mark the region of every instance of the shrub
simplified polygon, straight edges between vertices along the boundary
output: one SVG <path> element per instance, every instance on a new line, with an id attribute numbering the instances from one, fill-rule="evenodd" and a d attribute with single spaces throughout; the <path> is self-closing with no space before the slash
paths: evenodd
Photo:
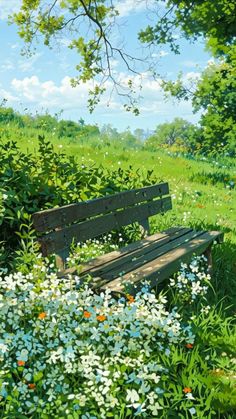
<path id="1" fill-rule="evenodd" d="M 0 104 L 0 123 L 1 125 L 5 125 L 11 123 L 15 124 L 20 127 L 23 127 L 24 125 L 23 119 L 20 114 L 16 113 L 13 109 L 14 108 L 7 107 L 9 108 L 3 107 Z"/>
<path id="2" fill-rule="evenodd" d="M 25 229 L 30 224 L 30 215 L 37 211 L 110 194 L 124 190 L 159 182 L 151 170 L 143 174 L 138 170 L 134 171 L 131 167 L 127 169 L 120 168 L 114 171 L 101 167 L 93 167 L 84 165 L 79 165 L 74 157 L 55 151 L 51 143 L 46 141 L 43 137 L 39 137 L 39 150 L 37 155 L 22 153 L 15 142 L 8 142 L 0 144 L 0 157 L 1 161 L 0 174 L 0 214 L 1 240 L 5 242 L 5 251 L 11 251 L 18 247 Z"/>

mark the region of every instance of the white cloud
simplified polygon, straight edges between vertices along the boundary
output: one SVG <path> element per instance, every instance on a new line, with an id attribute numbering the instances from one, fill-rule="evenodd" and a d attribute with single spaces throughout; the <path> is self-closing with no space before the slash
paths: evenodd
<path id="1" fill-rule="evenodd" d="M 58 86 L 54 81 L 50 80 L 43 82 L 35 75 L 30 77 L 26 77 L 22 79 L 13 79 L 11 84 L 13 89 L 21 96 L 21 101 L 25 100 L 39 105 L 48 107 L 53 106 L 65 107 L 67 109 L 85 107 L 87 103 L 88 91 L 93 88 L 93 82 L 82 83 L 74 88 L 71 85 L 69 76 L 64 77 Z M 158 82 L 150 79 L 146 73 L 142 73 L 142 78 L 143 90 L 147 94 L 151 92 L 154 94 L 161 89 Z M 109 101 L 109 107 L 116 109 L 121 108 L 120 100 L 114 96 L 110 102 L 109 97 L 109 91 L 112 86 L 111 82 L 107 81 L 106 86 L 108 93 L 103 96 L 99 106 L 105 106 Z M 119 76 L 119 80 L 123 87 L 127 84 L 131 77 L 122 73 Z M 137 88 L 140 84 L 140 76 L 132 76 L 133 85 Z"/>
<path id="2" fill-rule="evenodd" d="M 155 0 L 120 0 L 122 1 L 117 0 L 115 7 L 118 11 L 119 12 L 119 16 L 122 17 L 127 16 L 134 12 L 137 13 L 149 8 L 155 4 Z M 13 12 L 17 12 L 20 8 L 21 4 L 21 0 L 0 0 L 0 20 L 6 20 Z"/>
<path id="3" fill-rule="evenodd" d="M 15 97 L 11 92 L 5 90 L 0 87 L 0 100 L 5 99 L 12 104 L 13 104 L 19 101 L 19 99 L 16 95 Z"/>
<path id="4" fill-rule="evenodd" d="M 74 114 L 78 112 L 82 114 L 87 111 L 88 91 L 93 88 L 93 82 L 82 83 L 76 87 L 72 87 L 69 76 L 64 77 L 58 85 L 52 80 L 42 82 L 36 75 L 30 77 L 26 77 L 23 79 L 13 79 L 11 83 L 11 87 L 14 93 L 18 94 L 18 101 L 20 102 L 32 110 L 47 109 L 52 113 L 62 109 L 66 112 L 70 119 L 72 114 Z M 95 116 L 99 115 L 106 120 L 107 116 L 107 107 L 109 104 L 109 113 L 116 117 L 117 114 L 125 113 L 123 107 L 118 98 L 114 97 L 110 98 L 109 93 L 103 95 L 99 104 L 96 108 Z M 108 89 L 112 86 L 109 82 L 106 85 Z"/>
<path id="5" fill-rule="evenodd" d="M 15 50 L 13 49 L 19 49 L 20 45 L 19 43 L 14 43 L 16 44 L 9 44 L 11 49 Z"/>
<path id="6" fill-rule="evenodd" d="M 157 53 L 152 53 L 152 58 L 161 58 L 169 55 L 169 53 L 163 50 L 162 50 Z"/>
<path id="7" fill-rule="evenodd" d="M 19 101 L 37 109 L 41 108 L 45 108 L 53 110 L 62 108 L 65 110 L 82 110 L 87 109 L 88 91 L 93 88 L 93 83 L 89 82 L 73 87 L 71 85 L 69 76 L 64 77 L 58 85 L 54 81 L 50 80 L 42 82 L 35 74 L 34 76 L 21 79 L 14 78 L 11 83 L 13 93 L 18 95 Z M 110 93 L 112 86 L 111 82 L 106 82 L 107 93 L 103 95 L 99 104 L 96 109 L 96 113 L 105 114 L 108 104 L 109 106 L 109 111 L 114 113 L 123 111 L 123 106 L 118 95 L 110 97 Z M 157 82 L 150 80 L 144 73 L 143 78 L 143 88 L 145 91 L 145 95 L 151 96 L 149 95 L 155 96 L 155 92 L 159 91 L 160 88 Z M 120 80 L 123 85 L 131 78 L 125 75 L 120 76 Z M 133 77 L 133 83 L 137 85 L 139 81 L 137 77 Z"/>
<path id="8" fill-rule="evenodd" d="M 20 9 L 21 1 L 19 0 L 0 0 L 0 20 L 6 20 L 8 17 L 10 15 L 15 12 L 16 12 Z"/>
<path id="9" fill-rule="evenodd" d="M 73 109 L 83 109 L 87 106 L 88 92 L 93 86 L 93 82 L 89 82 L 73 87 L 71 85 L 69 76 L 64 77 L 58 86 L 54 81 L 50 80 L 43 82 L 35 75 L 31 77 L 26 77 L 22 80 L 14 78 L 11 84 L 13 89 L 18 95 L 22 102 L 27 102 L 35 105 L 38 107 L 56 108 Z M 138 90 L 141 83 L 142 85 L 141 95 L 143 97 L 141 105 L 141 110 L 145 112 L 152 112 L 158 115 L 163 109 L 164 97 L 160 85 L 160 80 L 153 80 L 148 73 L 143 73 L 141 76 L 135 75 L 131 77 L 122 72 L 119 76 L 120 83 L 123 87 L 127 86 L 128 81 L 132 78 L 133 86 Z M 118 95 L 114 95 L 110 100 L 109 91 L 112 87 L 111 81 L 106 83 L 107 92 L 102 98 L 100 103 L 97 108 L 98 111 L 104 110 L 109 102 L 109 110 L 118 111 L 122 110 L 122 105 L 121 100 Z"/>
<path id="10" fill-rule="evenodd" d="M 17 92 L 21 99 L 21 101 L 29 102 L 38 106 L 39 107 L 63 107 L 67 109 L 73 109 L 79 107 L 84 107 L 87 100 L 87 91 L 93 87 L 91 83 L 82 84 L 74 88 L 71 86 L 70 77 L 67 76 L 62 79 L 60 84 L 56 85 L 55 81 L 49 80 L 42 83 L 36 75 L 19 80 L 19 79 L 14 78 L 11 84 L 13 89 Z"/>
<path id="11" fill-rule="evenodd" d="M 186 60 L 181 63 L 184 67 L 191 68 L 196 67 L 200 64 L 196 62 L 191 60 Z"/>
<path id="12" fill-rule="evenodd" d="M 42 57 L 42 53 L 36 53 L 29 58 L 22 59 L 18 61 L 18 69 L 22 71 L 22 72 L 26 72 L 33 71 L 35 67 L 35 65 L 38 60 L 38 59 Z"/>
<path id="13" fill-rule="evenodd" d="M 57 42 L 63 47 L 69 47 L 72 41 L 70 38 L 62 37 L 64 38 L 62 38 Z"/>
<path id="14" fill-rule="evenodd" d="M 8 59 L 4 61 L 3 62 L 0 67 L 1 72 L 12 70 L 16 67 L 15 66 L 11 60 Z"/>
<path id="15" fill-rule="evenodd" d="M 121 0 L 123 1 L 118 1 L 115 5 L 116 10 L 118 10 L 119 14 L 120 17 L 124 17 L 129 15 L 132 13 L 137 13 L 147 9 L 147 4 L 148 2 L 148 7 L 152 6 L 155 2 L 154 0 L 149 0 L 147 3 L 147 0 Z"/>
<path id="16" fill-rule="evenodd" d="M 6 97 L 9 101 L 21 103 L 33 111 L 43 109 L 47 109 L 52 113 L 57 111 L 63 109 L 68 118 L 72 118 L 80 114 L 87 119 L 98 122 L 101 126 L 104 123 L 112 122 L 123 130 L 127 125 L 145 127 L 145 124 L 151 128 L 157 124 L 166 120 L 170 121 L 177 116 L 185 118 L 189 120 L 194 120 L 192 112 L 191 103 L 185 102 L 181 102 L 174 104 L 170 101 L 166 101 L 160 86 L 160 80 L 153 80 L 148 73 L 142 73 L 142 88 L 141 92 L 142 98 L 140 105 L 141 115 L 137 118 L 125 112 L 120 98 L 116 93 L 110 99 L 110 93 L 112 86 L 111 82 L 106 82 L 107 91 L 96 108 L 94 113 L 91 118 L 88 116 L 87 107 L 88 91 L 93 87 L 93 83 L 89 82 L 79 85 L 74 88 L 71 85 L 69 76 L 64 77 L 59 84 L 52 80 L 42 81 L 39 77 L 35 75 L 21 79 L 13 79 L 11 83 L 11 88 L 7 97 L 6 93 L 1 97 Z M 124 86 L 131 77 L 124 73 L 119 73 L 120 81 Z M 140 77 L 133 75 L 132 79 L 133 85 L 138 87 L 140 84 Z M 193 73 L 188 73 L 185 77 L 192 77 Z M 109 110 L 107 107 L 109 102 Z"/>

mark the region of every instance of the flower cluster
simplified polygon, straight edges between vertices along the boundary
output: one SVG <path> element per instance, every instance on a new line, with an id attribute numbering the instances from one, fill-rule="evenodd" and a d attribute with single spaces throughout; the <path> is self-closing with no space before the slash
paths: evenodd
<path id="1" fill-rule="evenodd" d="M 122 409 L 125 415 L 140 415 L 144 417 L 155 417 L 164 409 L 166 387 L 168 387 L 169 362 L 165 361 L 177 344 L 194 343 L 194 337 L 189 326 L 184 326 L 177 310 L 168 310 L 166 297 L 161 296 L 157 297 L 151 292 L 140 292 L 136 296 L 128 295 L 115 300 L 108 290 L 96 295 L 88 286 L 81 287 L 77 276 L 59 280 L 54 272 L 43 272 L 44 278 L 37 279 L 33 273 L 25 275 L 18 273 L 0 276 L 0 406 L 7 417 L 12 417 L 17 410 L 19 415 L 41 415 L 58 418 L 72 412 L 75 418 L 85 417 L 106 418 L 120 413 Z M 185 398 L 180 389 L 180 397 Z"/>
<path id="2" fill-rule="evenodd" d="M 194 257 L 189 265 L 182 263 L 181 268 L 175 278 L 170 278 L 170 287 L 175 288 L 179 295 L 180 295 L 183 302 L 193 302 L 197 300 L 197 298 L 205 296 L 208 290 L 209 286 L 209 282 L 211 279 L 210 275 L 206 271 L 206 266 L 205 268 L 206 259 L 204 255 Z"/>
<path id="3" fill-rule="evenodd" d="M 118 247 L 112 240 L 112 235 L 109 233 L 108 235 L 104 235 L 100 240 L 96 239 L 87 240 L 86 242 L 82 243 L 78 242 L 76 246 L 72 247 L 72 253 L 67 259 L 68 266 L 73 267 L 79 264 L 87 262 L 89 260 L 99 256 L 117 249 Z M 123 240 L 120 233 L 119 235 L 119 239 L 120 243 Z"/>

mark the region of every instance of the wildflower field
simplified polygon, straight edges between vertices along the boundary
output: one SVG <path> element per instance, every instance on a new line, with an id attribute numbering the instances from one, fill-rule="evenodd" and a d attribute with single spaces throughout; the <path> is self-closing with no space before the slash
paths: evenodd
<path id="1" fill-rule="evenodd" d="M 234 159 L 217 159 L 170 154 L 166 151 L 150 152 L 144 148 L 128 148 L 94 138 L 76 142 L 68 138 L 61 139 L 39 130 L 24 130 L 10 126 L 2 128 L 0 143 L 0 232 L 0 418 L 67 418 L 71 419 L 128 418 L 236 418 L 236 205 L 236 166 Z M 117 301 L 107 292 L 96 294 L 91 291 L 89 284 L 80 284 L 79 271 L 80 263 L 140 238 L 136 226 L 130 226 L 82 245 L 74 244 L 68 262 L 70 266 L 78 266 L 78 276 L 58 279 L 54 258 L 45 259 L 40 255 L 31 225 L 31 214 L 35 211 L 156 183 L 162 181 L 169 181 L 174 209 L 162 216 L 156 216 L 151 219 L 152 233 L 176 225 L 184 225 L 202 229 L 222 230 L 225 234 L 224 243 L 213 247 L 213 272 L 210 277 L 203 257 L 194 257 L 189 265 L 182 265 L 180 271 L 167 281 L 162 291 L 150 289 L 148 283 L 144 283 L 141 291 L 134 296 L 128 293 Z"/>

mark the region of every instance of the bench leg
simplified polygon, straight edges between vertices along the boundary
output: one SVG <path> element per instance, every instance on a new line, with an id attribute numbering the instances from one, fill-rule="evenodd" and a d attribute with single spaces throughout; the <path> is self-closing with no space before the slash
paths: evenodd
<path id="1" fill-rule="evenodd" d="M 150 228 L 148 218 L 146 219 L 142 219 L 144 220 L 139 221 L 140 229 L 142 238 L 148 237 L 146 236 L 150 234 Z"/>
<path id="2" fill-rule="evenodd" d="M 58 252 L 57 251 L 56 258 L 56 265 L 59 270 L 59 271 L 63 271 L 65 269 L 66 265 L 66 259 L 69 255 L 69 250 L 65 249 L 66 250 L 62 250 Z"/>
<path id="3" fill-rule="evenodd" d="M 213 264 L 212 255 L 211 246 L 210 246 L 203 252 L 205 253 L 203 253 L 207 260 L 208 267 L 208 271 L 211 276 L 213 272 Z"/>

